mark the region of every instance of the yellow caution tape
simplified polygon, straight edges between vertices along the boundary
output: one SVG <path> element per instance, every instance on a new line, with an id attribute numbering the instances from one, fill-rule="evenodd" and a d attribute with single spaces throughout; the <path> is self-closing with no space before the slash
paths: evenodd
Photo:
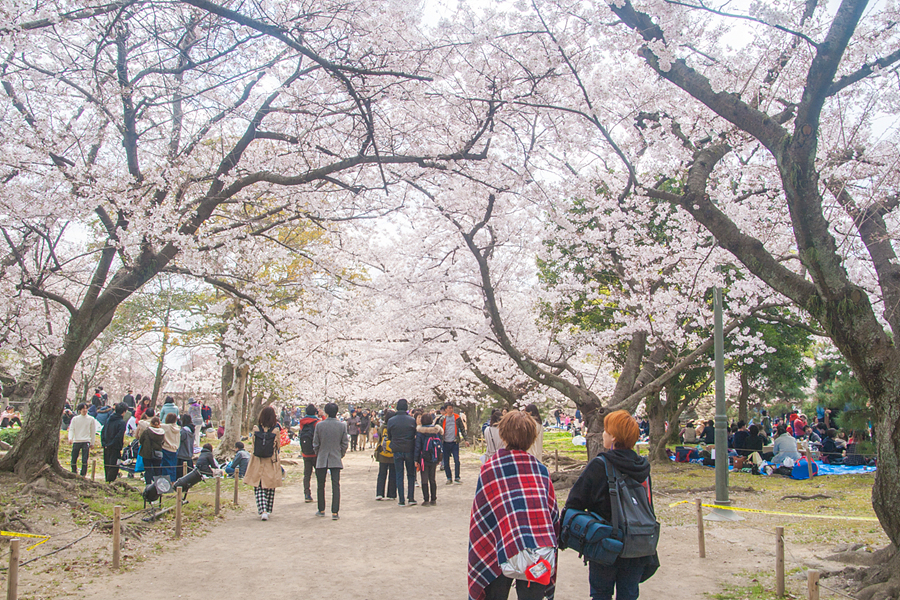
<path id="1" fill-rule="evenodd" d="M 828 515 L 793 513 L 786 512 L 770 511 L 756 509 L 725 506 L 719 505 L 701 504 L 703 507 L 726 510 L 785 516 L 808 518 L 830 519 L 839 520 L 851 520 L 876 522 L 879 520 L 874 517 L 853 517 Z M 692 501 L 686 500 L 669 504 L 670 508 L 681 504 L 692 503 Z"/>
<path id="2" fill-rule="evenodd" d="M 28 551 L 32 550 L 45 542 L 50 539 L 51 535 L 41 535 L 20 533 L 14 532 L 0 531 L 0 536 L 11 537 L 20 538 L 18 537 L 29 538 L 42 538 L 41 541 L 27 548 Z"/>

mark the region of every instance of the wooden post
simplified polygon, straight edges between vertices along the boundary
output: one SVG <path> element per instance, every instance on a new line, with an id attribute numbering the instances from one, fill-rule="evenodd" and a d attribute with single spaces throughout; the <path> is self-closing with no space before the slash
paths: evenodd
<path id="1" fill-rule="evenodd" d="M 96 467 L 96 459 L 92 459 L 91 479 L 93 481 L 95 481 Z"/>
<path id="2" fill-rule="evenodd" d="M 185 462 L 183 462 L 181 466 L 182 466 L 181 471 L 181 477 L 184 477 L 187 473 L 187 463 Z"/>
<path id="3" fill-rule="evenodd" d="M 695 500 L 697 512 L 698 537 L 699 547 L 699 558 L 705 558 L 705 538 L 702 505 L 702 500 L 698 498 Z"/>
<path id="4" fill-rule="evenodd" d="M 176 496 L 175 519 L 175 537 L 179 540 L 181 536 L 182 516 L 182 487 L 178 486 L 176 489 Z"/>
<path id="5" fill-rule="evenodd" d="M 784 527 L 776 527 L 776 596 L 780 598 L 785 596 L 785 582 L 784 559 Z"/>
<path id="6" fill-rule="evenodd" d="M 234 498 L 233 502 L 236 507 L 239 503 L 239 487 L 238 489 L 239 481 L 238 472 L 236 468 L 234 475 Z"/>
<path id="7" fill-rule="evenodd" d="M 808 570 L 807 574 L 808 584 L 808 600 L 819 600 L 819 572 L 816 570 Z"/>
<path id="8" fill-rule="evenodd" d="M 17 600 L 18 572 L 20 553 L 20 539 L 12 539 L 10 546 L 10 560 L 8 574 L 8 581 L 7 600 Z"/>
<path id="9" fill-rule="evenodd" d="M 558 472 L 559 470 L 559 449 L 555 450 L 555 471 Z"/>
<path id="10" fill-rule="evenodd" d="M 216 479 L 215 500 L 215 514 L 217 517 L 220 513 L 220 504 L 221 482 L 221 476 L 216 475 Z"/>
<path id="11" fill-rule="evenodd" d="M 809 476 L 809 479 L 812 480 L 814 476 L 812 461 L 811 457 L 812 453 L 811 450 L 806 450 L 805 455 L 807 460 Z"/>
<path id="12" fill-rule="evenodd" d="M 113 535 L 112 541 L 113 545 L 112 568 L 117 570 L 120 566 L 120 547 L 121 525 L 121 506 L 114 506 Z"/>

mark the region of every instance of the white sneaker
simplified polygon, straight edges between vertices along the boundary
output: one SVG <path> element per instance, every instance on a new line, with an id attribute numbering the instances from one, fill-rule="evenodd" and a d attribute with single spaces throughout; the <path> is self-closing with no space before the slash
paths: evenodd
<path id="1" fill-rule="evenodd" d="M 263 512 L 261 515 L 261 519 L 262 521 L 266 521 L 269 519 L 269 515 L 267 512 Z"/>

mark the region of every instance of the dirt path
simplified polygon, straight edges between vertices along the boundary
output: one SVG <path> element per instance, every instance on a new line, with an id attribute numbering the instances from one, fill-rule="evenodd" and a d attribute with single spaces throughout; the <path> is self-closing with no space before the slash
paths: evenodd
<path id="1" fill-rule="evenodd" d="M 465 455 L 461 485 L 446 485 L 439 472 L 437 507 L 399 507 L 394 503 L 373 501 L 377 467 L 368 452 L 348 453 L 342 478 L 342 505 L 340 521 L 314 517 L 315 505 L 303 502 L 302 483 L 295 475 L 291 483 L 277 491 L 274 511 L 269 522 L 258 520 L 251 491 L 242 492 L 244 511 L 213 528 L 206 536 L 180 541 L 172 540 L 169 547 L 155 557 L 125 573 L 107 575 L 104 569 L 78 590 L 69 590 L 70 596 L 86 600 L 208 599 L 228 592 L 280 598 L 351 598 L 355 600 L 394 600 L 398 598 L 459 599 L 466 595 L 466 557 L 469 514 L 479 463 L 473 453 Z M 642 597 L 672 600 L 695 600 L 705 592 L 719 591 L 721 581 L 740 569 L 752 568 L 768 557 L 738 554 L 729 540 L 732 535 L 753 535 L 752 531 L 712 530 L 707 537 L 708 560 L 697 559 L 695 527 L 665 527 L 659 551 L 662 567 L 654 578 L 641 586 Z M 589 598 L 586 568 L 572 551 L 561 552 L 557 599 Z M 421 502 L 421 490 L 417 488 L 415 498 Z"/>

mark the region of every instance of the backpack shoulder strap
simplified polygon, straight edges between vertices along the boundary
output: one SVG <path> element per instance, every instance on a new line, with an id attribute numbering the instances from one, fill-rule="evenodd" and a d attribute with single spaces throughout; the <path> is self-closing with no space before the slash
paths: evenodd
<path id="1" fill-rule="evenodd" d="M 603 462 L 606 469 L 611 509 L 611 523 L 613 530 L 619 530 L 619 516 L 620 504 L 618 496 L 618 488 L 616 484 L 618 473 L 616 469 L 608 459 L 601 452 L 597 457 Z"/>

